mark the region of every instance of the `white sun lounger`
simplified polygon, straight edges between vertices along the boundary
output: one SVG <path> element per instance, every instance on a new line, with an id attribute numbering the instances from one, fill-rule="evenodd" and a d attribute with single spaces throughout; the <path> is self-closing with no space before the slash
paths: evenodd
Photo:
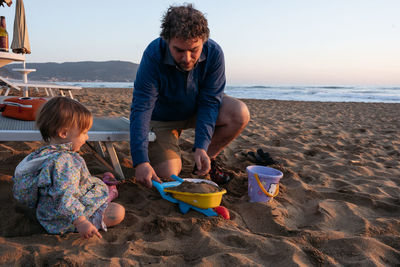
<path id="1" fill-rule="evenodd" d="M 79 90 L 83 87 L 75 86 L 62 85 L 51 83 L 35 83 L 27 82 L 29 83 L 17 82 L 13 82 L 2 77 L 0 77 L 0 88 L 4 90 L 5 88 L 5 91 L 4 96 L 8 96 L 9 93 L 11 89 L 13 89 L 19 91 L 23 93 L 25 88 L 31 89 L 35 89 L 39 92 L 40 89 L 43 89 L 45 91 L 46 95 L 51 97 L 56 96 L 56 94 L 54 90 L 58 90 L 60 95 L 64 97 L 67 93 L 68 94 L 70 98 L 74 99 L 72 92 L 74 90 Z M 0 92 L 1 96 L 2 92 Z M 29 95 L 24 95 L 27 96 Z"/>
<path id="2" fill-rule="evenodd" d="M 125 179 L 117 156 L 112 142 L 121 141 L 129 141 L 130 135 L 130 124 L 128 119 L 123 117 L 118 117 L 116 118 L 94 118 L 92 126 L 88 133 L 89 137 L 89 141 L 93 141 L 99 144 L 104 143 L 111 160 L 113 168 L 120 179 Z M 34 121 L 22 121 L 0 116 L 0 141 L 42 141 L 40 130 L 36 129 Z"/>

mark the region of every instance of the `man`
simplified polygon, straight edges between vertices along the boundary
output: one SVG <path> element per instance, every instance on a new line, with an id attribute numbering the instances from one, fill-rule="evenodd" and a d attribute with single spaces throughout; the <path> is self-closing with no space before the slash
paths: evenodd
<path id="1" fill-rule="evenodd" d="M 131 149 L 133 163 L 136 169 L 136 180 L 148 187 L 152 186 L 152 180 L 161 182 L 159 178 L 169 178 L 172 174 L 178 175 L 182 168 L 181 156 L 178 139 L 183 129 L 195 128 L 194 154 L 195 170 L 196 175 L 204 175 L 210 172 L 211 179 L 220 184 L 228 182 L 231 178 L 217 166 L 214 159 L 246 126 L 250 118 L 249 111 L 244 103 L 231 97 L 224 95 L 225 79 L 225 67 L 223 53 L 219 45 L 212 40 L 208 39 L 209 35 L 207 20 L 201 12 L 193 8 L 191 4 L 180 6 L 171 6 L 163 17 L 160 37 L 151 42 L 144 53 L 135 79 L 130 119 Z M 156 136 L 156 142 L 148 142 L 149 131 L 155 132 Z"/>

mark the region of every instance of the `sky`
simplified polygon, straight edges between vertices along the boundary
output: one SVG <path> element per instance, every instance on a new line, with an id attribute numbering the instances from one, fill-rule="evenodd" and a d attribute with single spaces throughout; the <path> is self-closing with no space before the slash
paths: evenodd
<path id="1" fill-rule="evenodd" d="M 225 54 L 227 85 L 369 85 L 400 86 L 400 0 L 208 0 L 188 1 L 205 14 L 209 24 L 211 38 L 220 44 Z M 117 1 L 95 0 L 24 0 L 27 24 L 32 52 L 27 58 L 27 66 L 32 62 L 63 62 L 120 60 L 140 63 L 142 54 L 148 44 L 159 36 L 161 18 L 170 5 L 178 5 L 185 2 L 157 0 L 121 0 Z M 11 45 L 16 0 L 10 7 L 0 7 L 0 15 L 5 16 Z"/>

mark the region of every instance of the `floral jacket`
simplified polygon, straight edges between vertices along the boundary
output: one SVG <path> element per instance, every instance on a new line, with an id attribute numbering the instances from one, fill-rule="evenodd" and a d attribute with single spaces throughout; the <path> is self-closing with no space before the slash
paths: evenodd
<path id="1" fill-rule="evenodd" d="M 14 184 L 13 189 L 14 197 L 20 202 L 32 208 L 36 208 L 36 216 L 41 225 L 50 233 L 57 234 L 74 231 L 73 221 L 82 215 L 88 218 L 107 201 L 108 193 L 108 188 L 100 179 L 90 175 L 84 160 L 78 153 L 72 151 L 72 143 L 45 146 L 27 156 L 17 167 L 13 179 Z"/>

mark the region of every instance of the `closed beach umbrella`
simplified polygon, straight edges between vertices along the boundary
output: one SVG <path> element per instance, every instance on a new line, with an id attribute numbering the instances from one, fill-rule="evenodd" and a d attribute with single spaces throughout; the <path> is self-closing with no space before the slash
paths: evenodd
<path id="1" fill-rule="evenodd" d="M 11 6 L 12 2 L 12 0 L 0 0 L 0 6 L 5 6 L 3 4 L 5 3 L 9 6 Z"/>
<path id="2" fill-rule="evenodd" d="M 12 41 L 11 48 L 14 53 L 26 54 L 30 54 L 31 52 L 30 44 L 29 39 L 26 21 L 24 5 L 23 0 L 17 0 L 16 3 L 14 23 L 13 39 Z M 23 61 L 23 69 L 12 69 L 21 73 L 23 78 L 24 83 L 28 83 L 27 76 L 30 72 L 35 71 L 35 69 L 26 69 L 25 61 Z M 24 97 L 28 97 L 28 86 L 24 87 L 23 94 Z"/>
<path id="3" fill-rule="evenodd" d="M 13 52 L 15 53 L 26 54 L 30 54 L 31 52 L 30 44 L 29 39 L 25 16 L 25 13 L 24 4 L 22 0 L 17 0 L 16 3 L 15 14 L 14 25 L 13 38 L 11 46 Z"/>

